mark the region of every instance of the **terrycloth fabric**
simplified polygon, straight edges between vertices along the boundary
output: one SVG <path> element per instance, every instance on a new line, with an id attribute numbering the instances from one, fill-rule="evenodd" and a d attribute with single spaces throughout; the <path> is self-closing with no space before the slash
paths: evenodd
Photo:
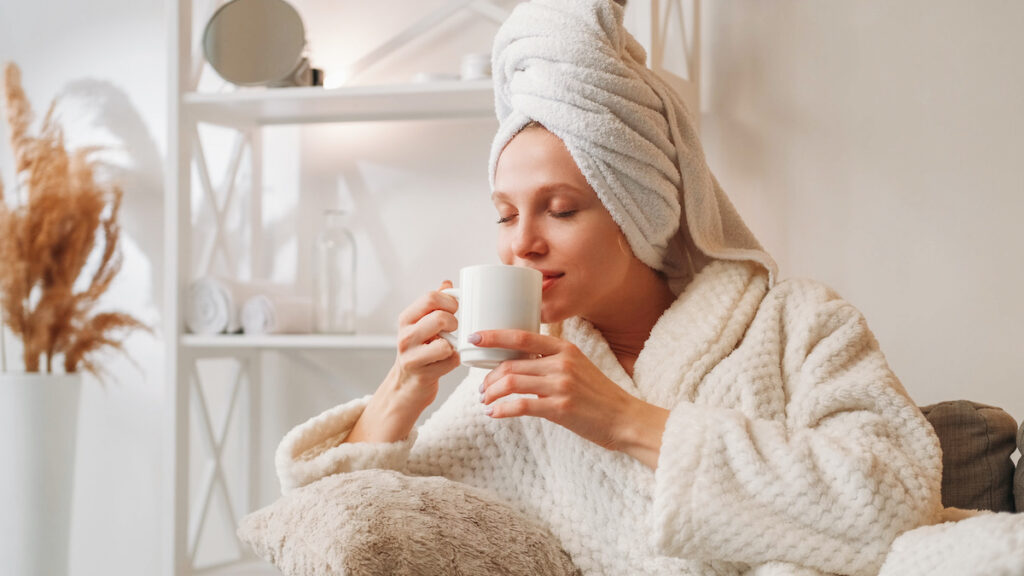
<path id="1" fill-rule="evenodd" d="M 964 520 L 919 528 L 908 532 L 897 538 L 878 576 L 1019 576 L 1024 574 L 1024 514 L 998 513 L 985 513 Z"/>
<path id="2" fill-rule="evenodd" d="M 296 427 L 285 436 L 276 452 L 275 462 L 283 492 L 308 484 L 328 475 L 370 468 L 402 469 L 417 435 L 415 428 L 404 441 L 386 444 L 372 444 L 366 443 L 342 444 L 370 400 L 368 396 L 332 408 Z"/>
<path id="3" fill-rule="evenodd" d="M 200 334 L 238 333 L 242 330 L 241 310 L 244 303 L 249 299 L 259 294 L 276 295 L 287 295 L 287 288 L 281 285 L 267 282 L 239 281 L 221 276 L 207 276 L 194 280 L 188 287 L 184 307 L 185 323 L 190 332 Z"/>
<path id="4" fill-rule="evenodd" d="M 493 491 L 520 510 L 546 523 L 584 574 L 655 574 L 722 575 L 802 573 L 876 574 L 891 543 L 900 533 L 933 520 L 940 508 L 941 450 L 930 426 L 896 380 L 859 312 L 819 283 L 788 280 L 768 291 L 767 273 L 750 263 L 720 261 L 707 265 L 656 324 L 629 378 L 598 331 L 579 317 L 563 322 L 562 336 L 579 347 L 609 378 L 633 395 L 670 410 L 656 473 L 626 454 L 606 450 L 553 423 L 538 418 L 492 419 L 483 414 L 477 389 L 486 372 L 475 369 L 419 430 L 406 441 L 389 444 L 339 444 L 365 406 L 366 398 L 344 404 L 291 430 L 277 449 L 277 470 L 285 491 L 327 474 L 369 467 L 389 467 L 420 475 L 440 475 Z"/>
<path id="5" fill-rule="evenodd" d="M 284 334 L 307 333 L 313 332 L 313 304 L 311 298 L 281 296 L 269 294 L 259 294 L 246 300 L 242 307 L 241 314 L 241 323 L 244 334 Z"/>
<path id="6" fill-rule="evenodd" d="M 537 0 L 517 5 L 495 36 L 492 62 L 497 116 L 500 124 L 491 148 L 490 171 L 492 190 L 498 158 L 508 141 L 533 119 L 562 139 L 581 171 L 626 236 L 635 255 L 651 267 L 665 272 L 676 292 L 712 259 L 747 260 L 763 266 L 769 273 L 769 285 L 775 281 L 776 265 L 741 219 L 706 164 L 699 137 L 680 96 L 645 65 L 645 50 L 622 26 L 623 8 L 610 0 Z"/>

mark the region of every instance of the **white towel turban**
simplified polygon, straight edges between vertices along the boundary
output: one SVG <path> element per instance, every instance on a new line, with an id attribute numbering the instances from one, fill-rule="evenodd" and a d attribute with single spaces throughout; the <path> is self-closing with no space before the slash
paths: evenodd
<path id="1" fill-rule="evenodd" d="M 699 138 L 679 95 L 646 66 L 646 50 L 622 27 L 623 7 L 610 0 L 536 0 L 518 5 L 495 36 L 492 59 L 496 109 L 500 125 L 492 145 L 489 168 L 492 191 L 498 157 L 510 139 L 531 121 L 537 121 L 563 141 L 581 171 L 625 235 L 635 255 L 648 266 L 664 272 L 677 292 L 711 259 L 747 260 L 765 267 L 773 284 L 777 271 L 776 265 L 741 219 L 706 164 Z"/>

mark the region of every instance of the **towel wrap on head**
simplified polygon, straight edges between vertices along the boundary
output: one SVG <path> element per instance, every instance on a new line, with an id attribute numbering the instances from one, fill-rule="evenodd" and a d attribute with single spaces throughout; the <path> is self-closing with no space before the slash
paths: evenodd
<path id="1" fill-rule="evenodd" d="M 492 145 L 489 166 L 492 191 L 498 159 L 506 144 L 531 121 L 536 121 L 562 140 L 586 179 L 624 233 L 634 254 L 648 266 L 663 272 L 677 292 L 712 259 L 745 260 L 763 266 L 774 284 L 778 267 L 744 223 L 707 166 L 699 138 L 681 97 L 646 65 L 646 50 L 623 27 L 623 7 L 612 0 L 534 0 L 517 5 L 495 37 L 492 58 L 496 111 L 500 125 Z"/>

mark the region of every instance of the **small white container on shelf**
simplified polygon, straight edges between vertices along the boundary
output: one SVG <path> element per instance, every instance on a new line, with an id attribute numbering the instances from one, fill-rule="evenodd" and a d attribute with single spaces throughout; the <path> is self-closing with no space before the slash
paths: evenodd
<path id="1" fill-rule="evenodd" d="M 462 80 L 475 80 L 490 79 L 492 72 L 491 52 L 485 52 L 483 53 L 471 53 L 463 55 L 460 64 L 460 75 Z"/>

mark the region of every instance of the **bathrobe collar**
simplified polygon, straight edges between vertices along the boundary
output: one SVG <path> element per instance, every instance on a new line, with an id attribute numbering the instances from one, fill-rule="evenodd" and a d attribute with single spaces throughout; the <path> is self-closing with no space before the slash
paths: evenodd
<path id="1" fill-rule="evenodd" d="M 590 322 L 580 317 L 573 317 L 563 322 L 561 336 L 574 344 L 608 377 L 629 393 L 647 402 L 669 409 L 683 401 L 692 401 L 698 384 L 715 366 L 738 346 L 768 289 L 768 275 L 764 269 L 750 263 L 719 260 L 705 267 L 657 321 L 636 361 L 632 378 L 626 373 L 603 336 Z"/>

